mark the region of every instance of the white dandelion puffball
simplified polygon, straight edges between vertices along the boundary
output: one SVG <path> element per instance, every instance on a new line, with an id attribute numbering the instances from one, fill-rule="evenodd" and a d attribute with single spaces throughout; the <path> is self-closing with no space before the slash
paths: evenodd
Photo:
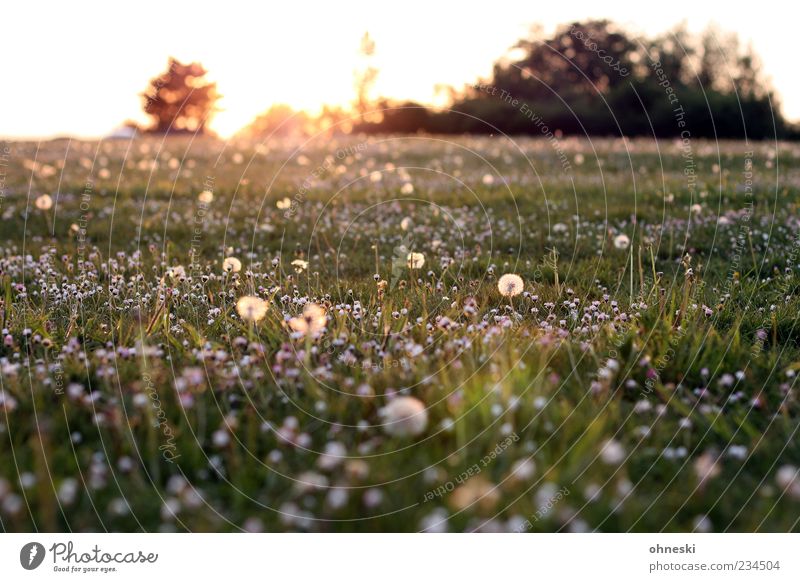
<path id="1" fill-rule="evenodd" d="M 223 271 L 230 273 L 236 273 L 240 271 L 242 267 L 242 264 L 240 260 L 234 257 L 226 257 L 223 262 Z"/>
<path id="2" fill-rule="evenodd" d="M 259 321 L 265 317 L 268 307 L 267 302 L 258 297 L 250 296 L 243 296 L 237 301 L 236 308 L 237 312 L 242 319 L 246 321 L 256 322 Z"/>
<path id="3" fill-rule="evenodd" d="M 408 396 L 400 396 L 390 401 L 380 412 L 385 423 L 384 428 L 385 432 L 391 436 L 403 438 L 416 436 L 421 434 L 426 430 L 428 422 L 428 414 L 425 405 L 416 398 Z"/>
<path id="4" fill-rule="evenodd" d="M 401 188 L 401 193 L 406 195 L 411 194 L 414 192 L 414 187 L 412 183 L 408 182 L 405 182 Z"/>
<path id="5" fill-rule="evenodd" d="M 407 231 L 412 225 L 412 221 L 410 217 L 405 217 L 400 221 L 400 226 L 403 231 Z"/>
<path id="6" fill-rule="evenodd" d="M 324 308 L 314 303 L 308 303 L 304 308 L 302 316 L 292 318 L 289 322 L 290 328 L 301 337 L 304 336 L 316 337 L 325 329 L 327 322 L 327 315 Z"/>
<path id="7" fill-rule="evenodd" d="M 522 292 L 524 285 L 523 279 L 519 275 L 513 274 L 505 274 L 498 280 L 498 289 L 501 295 L 508 297 L 516 296 Z"/>
<path id="8" fill-rule="evenodd" d="M 630 244 L 630 240 L 628 236 L 624 234 L 618 234 L 614 239 L 613 243 L 615 248 L 623 250 L 628 248 Z"/>
<path id="9" fill-rule="evenodd" d="M 300 259 L 296 259 L 291 262 L 291 265 L 295 267 L 295 270 L 299 273 L 308 268 L 309 263 L 307 261 Z"/>
<path id="10" fill-rule="evenodd" d="M 288 197 L 284 197 L 284 198 L 278 201 L 277 201 L 276 205 L 278 209 L 283 210 L 289 209 L 291 206 L 291 201 Z"/>
<path id="11" fill-rule="evenodd" d="M 38 196 L 35 201 L 35 205 L 37 209 L 45 211 L 50 209 L 53 205 L 53 201 L 50 195 L 46 194 L 41 194 L 43 195 Z"/>
<path id="12" fill-rule="evenodd" d="M 185 269 L 182 265 L 179 265 L 171 267 L 167 270 L 167 274 L 171 279 L 176 280 L 184 279 L 187 277 Z"/>
<path id="13" fill-rule="evenodd" d="M 200 203 L 205 204 L 209 204 L 213 201 L 214 195 L 210 190 L 204 190 L 198 194 L 198 199 Z"/>
<path id="14" fill-rule="evenodd" d="M 425 262 L 425 256 L 421 253 L 412 252 L 407 255 L 407 259 L 408 267 L 412 269 L 421 269 Z"/>

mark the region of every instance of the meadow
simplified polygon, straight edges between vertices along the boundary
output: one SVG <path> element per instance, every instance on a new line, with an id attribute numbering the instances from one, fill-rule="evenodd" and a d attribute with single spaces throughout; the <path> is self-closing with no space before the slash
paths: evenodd
<path id="1" fill-rule="evenodd" d="M 800 147 L 789 143 L 408 136 L 326 137 L 256 143 L 187 138 L 9 143 L 1 156 L 0 289 L 0 524 L 4 531 L 608 531 L 798 531 L 800 521 L 798 331 Z"/>

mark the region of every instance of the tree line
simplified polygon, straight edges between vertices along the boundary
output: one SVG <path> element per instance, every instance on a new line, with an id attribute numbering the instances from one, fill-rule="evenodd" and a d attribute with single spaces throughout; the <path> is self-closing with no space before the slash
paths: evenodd
<path id="1" fill-rule="evenodd" d="M 545 129 L 558 135 L 635 136 L 675 137 L 689 131 L 692 136 L 725 139 L 798 138 L 800 130 L 784 118 L 777 98 L 753 49 L 742 45 L 737 36 L 711 27 L 700 34 L 691 34 L 684 25 L 653 38 L 634 37 L 608 19 L 564 24 L 549 36 L 535 30 L 529 38 L 518 41 L 508 55 L 496 63 L 490 76 L 459 89 L 450 88 L 450 106 L 436 109 L 413 101 L 399 102 L 370 96 L 379 71 L 370 63 L 377 46 L 367 33 L 361 40 L 362 68 L 355 71 L 355 97 L 351 108 L 327 107 L 314 118 L 283 105 L 273 106 L 242 130 L 241 135 L 257 138 L 329 129 L 333 131 L 370 133 L 492 134 L 541 135 Z M 155 119 L 151 130 L 164 132 L 165 125 L 179 131 L 204 130 L 215 106 L 216 86 L 201 81 L 205 72 L 199 64 L 184 65 L 172 59 L 168 72 L 151 81 L 150 90 L 144 94 L 149 114 Z"/>

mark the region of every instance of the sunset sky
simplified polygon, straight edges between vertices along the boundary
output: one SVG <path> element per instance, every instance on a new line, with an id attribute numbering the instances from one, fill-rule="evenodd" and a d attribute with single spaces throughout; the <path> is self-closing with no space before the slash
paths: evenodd
<path id="1" fill-rule="evenodd" d="M 375 63 L 380 69 L 375 94 L 438 104 L 435 88 L 438 83 L 460 87 L 490 72 L 492 64 L 536 23 L 549 32 L 559 23 L 589 18 L 609 18 L 626 25 L 630 31 L 646 34 L 659 33 L 687 18 L 690 30 L 700 30 L 713 20 L 724 30 L 735 31 L 759 53 L 790 120 L 800 119 L 800 82 L 786 40 L 794 35 L 792 18 L 752 18 L 749 12 L 755 5 L 676 0 L 657 10 L 639 1 L 506 2 L 441 2 L 410 0 L 401 3 L 351 2 L 304 2 L 281 6 L 239 1 L 178 3 L 146 0 L 119 3 L 9 2 L 3 8 L 4 41 L 2 106 L 0 112 L 1 137 L 104 136 L 126 119 L 144 120 L 138 95 L 146 88 L 148 80 L 165 68 L 168 56 L 203 62 L 224 98 L 211 127 L 226 137 L 275 102 L 314 111 L 324 103 L 346 104 L 353 98 L 353 70 L 358 64 L 359 37 L 368 29 L 377 44 Z M 778 2 L 760 2 L 758 11 L 778 11 Z"/>

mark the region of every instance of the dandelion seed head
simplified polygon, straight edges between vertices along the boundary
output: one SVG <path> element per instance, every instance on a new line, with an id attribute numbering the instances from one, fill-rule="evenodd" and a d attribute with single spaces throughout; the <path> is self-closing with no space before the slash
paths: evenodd
<path id="1" fill-rule="evenodd" d="M 302 316 L 292 318 L 289 322 L 289 327 L 296 333 L 301 336 L 318 337 L 326 327 L 327 323 L 327 314 L 324 308 L 314 303 L 310 303 L 305 305 Z"/>
<path id="2" fill-rule="evenodd" d="M 414 269 L 421 269 L 425 262 L 425 258 L 423 253 L 412 252 L 407 255 L 407 263 L 409 268 Z"/>
<path id="3" fill-rule="evenodd" d="M 242 263 L 238 258 L 232 257 L 226 257 L 223 262 L 223 271 L 230 273 L 236 273 L 240 271 L 242 267 Z"/>
<path id="4" fill-rule="evenodd" d="M 630 244 L 630 240 L 628 236 L 624 234 L 618 234 L 614 239 L 613 243 L 616 248 L 622 250 L 627 249 Z"/>
<path id="5" fill-rule="evenodd" d="M 513 274 L 505 274 L 498 280 L 498 289 L 501 295 L 505 297 L 512 297 L 518 295 L 522 292 L 524 285 L 523 279 L 519 275 Z"/>
<path id="6" fill-rule="evenodd" d="M 50 209 L 53 205 L 53 201 L 51 196 L 47 194 L 43 194 L 38 196 L 35 201 L 35 205 L 37 209 L 45 211 Z"/>
<path id="7" fill-rule="evenodd" d="M 243 296 L 237 301 L 236 308 L 237 312 L 242 319 L 246 321 L 257 322 L 264 318 L 268 309 L 268 305 L 262 298 L 251 296 Z"/>
<path id="8" fill-rule="evenodd" d="M 417 436 L 421 434 L 426 430 L 428 422 L 428 415 L 426 407 L 419 399 L 408 396 L 401 396 L 393 399 L 382 409 L 380 413 L 385 423 L 384 431 L 391 436 L 403 438 Z"/>

